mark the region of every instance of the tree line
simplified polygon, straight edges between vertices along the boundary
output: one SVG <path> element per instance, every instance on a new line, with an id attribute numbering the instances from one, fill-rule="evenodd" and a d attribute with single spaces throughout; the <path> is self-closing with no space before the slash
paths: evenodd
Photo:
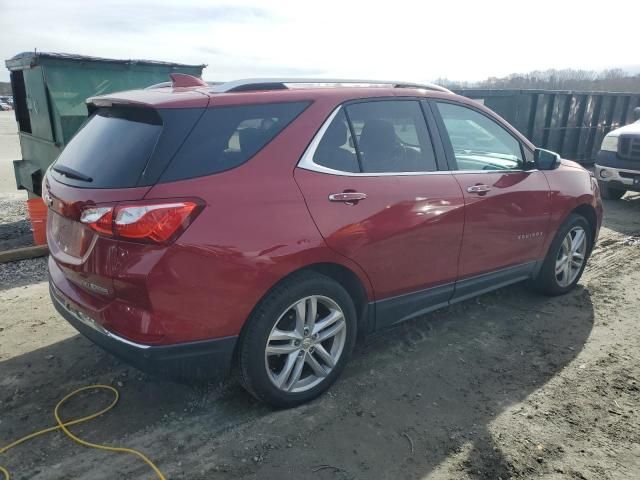
<path id="1" fill-rule="evenodd" d="M 440 78 L 435 82 L 452 89 L 471 88 L 494 89 L 536 89 L 590 91 L 602 91 L 640 93 L 640 73 L 632 74 L 620 68 L 599 71 L 566 69 L 550 69 L 542 71 L 534 71 L 523 74 L 516 73 L 501 77 L 490 77 L 485 80 L 475 82 L 459 81 L 453 81 L 446 78 Z"/>
<path id="2" fill-rule="evenodd" d="M 11 95 L 11 84 L 8 82 L 0 82 L 0 95 Z"/>

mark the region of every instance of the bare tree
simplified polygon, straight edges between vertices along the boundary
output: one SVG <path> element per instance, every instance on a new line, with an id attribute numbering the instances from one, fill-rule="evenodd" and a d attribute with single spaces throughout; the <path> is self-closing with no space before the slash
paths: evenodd
<path id="1" fill-rule="evenodd" d="M 437 82 L 450 88 L 523 89 L 567 90 L 588 91 L 602 91 L 640 93 L 640 74 L 631 74 L 618 68 L 600 71 L 565 69 L 551 69 L 543 71 L 534 71 L 522 74 L 516 73 L 503 77 L 490 77 L 485 80 L 477 82 L 471 82 L 453 81 L 446 78 L 439 78 Z"/>

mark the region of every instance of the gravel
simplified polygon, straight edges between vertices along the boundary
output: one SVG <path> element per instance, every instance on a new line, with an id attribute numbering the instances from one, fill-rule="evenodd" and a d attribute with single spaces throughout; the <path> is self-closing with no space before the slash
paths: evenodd
<path id="1" fill-rule="evenodd" d="M 13 194 L 0 195 L 0 223 L 4 224 L 26 220 L 27 216 L 27 211 L 25 199 L 21 196 Z"/>
<path id="2" fill-rule="evenodd" d="M 0 264 L 0 290 L 4 290 L 17 287 L 28 285 L 33 283 L 42 282 L 47 280 L 47 263 L 48 257 L 42 257 L 38 258 L 28 259 L 22 261 L 3 263 Z"/>
<path id="3" fill-rule="evenodd" d="M 27 217 L 27 212 L 25 198 L 23 194 L 14 193 L 0 194 L 0 251 L 32 245 L 33 241 L 30 222 Z M 0 263 L 0 290 L 6 290 L 10 288 L 19 287 L 47 280 L 47 257 L 42 257 L 14 262 Z"/>
<path id="4" fill-rule="evenodd" d="M 30 223 L 27 216 L 27 212 L 25 200 L 23 195 L 10 194 L 0 195 L 0 251 L 31 245 L 33 244 L 33 240 Z"/>

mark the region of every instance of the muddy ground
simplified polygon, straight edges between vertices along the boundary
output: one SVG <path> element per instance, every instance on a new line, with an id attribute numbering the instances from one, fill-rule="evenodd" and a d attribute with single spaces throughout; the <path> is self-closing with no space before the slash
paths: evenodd
<path id="1" fill-rule="evenodd" d="M 434 313 L 362 341 L 344 375 L 325 397 L 291 411 L 274 411 L 252 400 L 235 384 L 188 387 L 148 377 L 110 357 L 78 335 L 57 316 L 49 302 L 45 282 L 1 286 L 0 301 L 0 443 L 52 424 L 52 409 L 58 399 L 71 390 L 90 383 L 105 383 L 117 386 L 123 397 L 115 410 L 89 424 L 73 428 L 81 436 L 98 442 L 135 447 L 149 454 L 171 479 L 289 479 L 512 478 L 623 479 L 640 478 L 640 338 L 638 334 L 640 300 L 640 234 L 640 196 L 628 196 L 621 202 L 607 203 L 605 227 L 579 288 L 567 296 L 545 299 L 518 285 Z M 16 479 L 76 479 L 153 478 L 146 466 L 133 457 L 90 450 L 73 444 L 56 432 L 0 455 L 0 463 L 10 468 Z M 104 406 L 108 397 L 95 393 L 73 402 L 64 411 L 70 417 Z"/>
<path id="2" fill-rule="evenodd" d="M 640 479 L 640 195 L 627 195 L 621 202 L 606 202 L 605 227 L 578 289 L 565 297 L 545 298 L 529 291 L 525 285 L 516 285 L 422 317 L 363 340 L 338 383 L 320 399 L 291 411 L 275 411 L 255 401 L 233 381 L 221 385 L 185 386 L 149 377 L 119 362 L 75 333 L 55 312 L 48 297 L 43 259 L 0 265 L 0 445 L 54 423 L 52 410 L 57 401 L 72 390 L 94 382 L 117 386 L 122 397 L 116 409 L 91 423 L 73 427 L 77 435 L 95 442 L 137 448 L 147 453 L 170 479 L 500 479 L 517 478 L 577 479 Z M 0 454 L 0 464 L 8 468 L 16 479 L 151 479 L 154 474 L 135 457 L 92 450 L 73 444 L 58 431 Z M 110 398 L 97 392 L 74 400 L 62 411 L 64 416 L 73 417 L 101 408 Z"/>

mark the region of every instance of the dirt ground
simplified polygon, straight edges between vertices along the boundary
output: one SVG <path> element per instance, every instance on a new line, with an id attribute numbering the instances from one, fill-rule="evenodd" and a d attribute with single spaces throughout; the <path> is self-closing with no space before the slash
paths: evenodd
<path id="1" fill-rule="evenodd" d="M 605 227 L 579 287 L 567 296 L 552 298 L 540 297 L 519 284 L 425 316 L 361 341 L 339 382 L 325 395 L 311 403 L 289 411 L 275 411 L 255 401 L 233 381 L 223 385 L 185 386 L 149 377 L 119 362 L 75 333 L 55 312 L 48 297 L 43 259 L 0 265 L 0 445 L 54 423 L 52 410 L 57 401 L 73 389 L 98 382 L 117 386 L 122 396 L 117 408 L 90 423 L 72 427 L 77 434 L 94 442 L 137 448 L 149 455 L 170 479 L 499 479 L 518 478 L 575 479 L 640 479 L 640 195 L 627 195 L 621 202 L 606 202 Z M 138 458 L 83 448 L 57 432 L 32 440 L 0 456 L 0 464 L 8 468 L 16 479 L 151 479 L 154 475 Z M 94 411 L 109 402 L 108 395 L 96 392 L 71 401 L 62 413 L 68 418 Z"/>

